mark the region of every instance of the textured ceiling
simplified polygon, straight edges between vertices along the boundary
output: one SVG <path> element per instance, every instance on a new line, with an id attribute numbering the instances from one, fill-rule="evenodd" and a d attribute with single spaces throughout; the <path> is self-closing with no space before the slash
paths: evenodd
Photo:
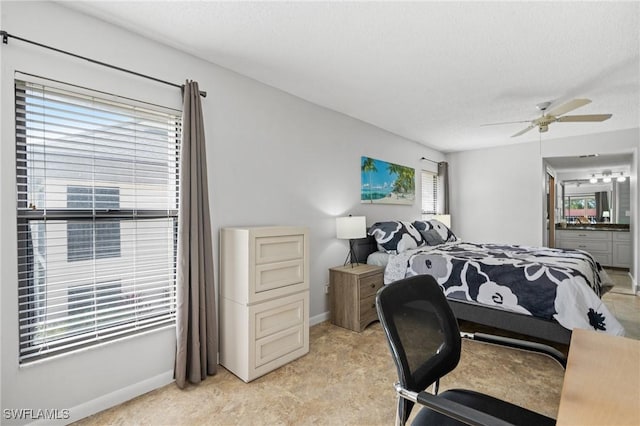
<path id="1" fill-rule="evenodd" d="M 625 154 L 614 154 L 594 156 L 578 157 L 562 157 L 546 158 L 545 161 L 557 171 L 567 173 L 580 173 L 583 178 L 587 178 L 594 174 L 599 174 L 606 170 L 629 173 L 632 160 L 632 156 L 629 152 Z"/>
<path id="2" fill-rule="evenodd" d="M 535 104 L 553 100 L 555 105 L 580 96 L 594 101 L 574 112 L 578 114 L 613 113 L 613 118 L 601 123 L 553 123 L 542 137 L 548 139 L 640 127 L 640 57 L 639 2 L 244 2 L 178 1 L 134 2 L 101 1 L 97 2 L 67 2 L 63 4 L 241 73 L 309 101 L 330 108 L 444 152 L 456 151 L 538 140 L 537 129 L 515 139 L 509 136 L 526 127 L 526 123 L 482 127 L 486 123 L 534 119 L 539 116 Z"/>

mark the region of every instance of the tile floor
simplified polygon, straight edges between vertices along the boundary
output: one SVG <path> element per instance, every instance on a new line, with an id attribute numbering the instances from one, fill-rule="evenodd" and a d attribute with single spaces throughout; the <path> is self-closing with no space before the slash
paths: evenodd
<path id="1" fill-rule="evenodd" d="M 607 272 L 614 283 L 614 287 L 601 298 L 609 309 L 616 317 L 625 329 L 627 337 L 640 340 L 640 296 L 632 294 L 632 282 L 630 277 L 628 271 L 607 269 Z"/>
<path id="2" fill-rule="evenodd" d="M 171 384 L 80 421 L 78 425 L 239 425 L 390 425 L 394 423 L 395 397 L 392 385 L 397 378 L 380 323 L 374 323 L 361 333 L 355 333 L 325 322 L 310 328 L 310 354 L 246 385 L 221 366 L 218 373 L 198 385 L 182 390 Z M 552 417 L 556 417 L 563 377 L 563 369 L 547 357 L 464 340 L 461 362 L 454 372 L 442 380 L 441 389 L 459 387 L 475 389 L 529 408 Z M 640 297 L 630 294 L 630 280 L 627 273 L 610 271 L 616 286 L 602 298 L 627 330 L 628 337 L 640 339 Z"/>

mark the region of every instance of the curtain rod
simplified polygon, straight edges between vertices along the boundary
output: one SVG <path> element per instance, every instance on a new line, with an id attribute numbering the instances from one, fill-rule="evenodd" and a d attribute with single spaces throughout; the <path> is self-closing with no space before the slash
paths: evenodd
<path id="1" fill-rule="evenodd" d="M 439 164 L 443 162 L 440 162 L 436 161 L 426 158 L 427 157 L 422 157 L 421 160 L 427 161 L 431 162 L 435 164 Z"/>
<path id="2" fill-rule="evenodd" d="M 66 51 L 26 39 L 10 34 L 6 31 L 0 30 L 0 34 L 2 37 L 2 44 L 8 44 L 8 37 L 12 38 L 60 53 L 64 54 L 96 64 L 120 71 L 124 72 L 171 86 L 178 88 L 183 89 L 185 85 L 180 85 L 163 80 L 123 68 L 103 62 L 89 58 Z M 204 97 L 208 96 L 206 91 L 200 91 L 200 96 Z"/>

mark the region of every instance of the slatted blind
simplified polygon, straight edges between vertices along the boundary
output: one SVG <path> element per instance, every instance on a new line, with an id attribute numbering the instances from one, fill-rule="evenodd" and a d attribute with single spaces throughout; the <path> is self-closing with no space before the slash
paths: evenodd
<path id="1" fill-rule="evenodd" d="M 175 323 L 175 292 L 179 146 L 181 127 L 180 112 L 46 80 L 34 82 L 15 80 L 18 247 L 19 358 L 22 363 Z"/>
<path id="2" fill-rule="evenodd" d="M 422 170 L 421 175 L 421 180 L 422 214 L 437 214 L 438 186 L 438 178 L 436 173 Z"/>

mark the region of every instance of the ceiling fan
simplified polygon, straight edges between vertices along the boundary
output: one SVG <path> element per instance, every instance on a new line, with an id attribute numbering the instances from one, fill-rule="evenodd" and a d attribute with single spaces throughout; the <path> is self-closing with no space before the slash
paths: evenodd
<path id="1" fill-rule="evenodd" d="M 530 121 L 519 121 L 499 123 L 493 123 L 487 125 L 493 125 L 519 123 L 530 123 L 529 126 L 510 137 L 516 137 L 521 135 L 536 127 L 538 127 L 540 133 L 548 131 L 549 124 L 556 122 L 601 122 L 610 118 L 613 114 L 599 114 L 577 115 L 563 115 L 578 108 L 591 103 L 590 99 L 573 99 L 573 100 L 547 111 L 553 102 L 543 102 L 536 105 L 537 109 L 541 111 L 542 116 Z"/>

